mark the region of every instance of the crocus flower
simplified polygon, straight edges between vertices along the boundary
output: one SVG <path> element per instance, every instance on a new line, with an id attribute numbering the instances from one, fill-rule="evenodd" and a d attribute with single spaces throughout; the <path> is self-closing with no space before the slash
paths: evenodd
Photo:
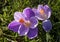
<path id="1" fill-rule="evenodd" d="M 14 19 L 8 26 L 9 29 L 15 32 L 19 32 L 17 33 L 21 35 L 19 36 L 25 36 L 26 34 L 28 38 L 31 39 L 35 38 L 38 34 L 38 30 L 37 26 L 38 24 L 38 20 L 36 18 L 34 13 L 31 8 L 27 7 L 29 8 L 26 8 L 22 11 L 24 12 L 15 12 L 14 15 Z"/>
<path id="2" fill-rule="evenodd" d="M 48 32 L 52 29 L 52 25 L 49 19 L 51 15 L 51 10 L 48 5 L 43 5 L 45 6 L 41 5 L 40 6 L 39 4 L 37 9 L 35 8 L 33 8 L 33 10 L 35 14 L 35 15 L 39 20 L 43 21 L 42 24 L 43 29 L 47 32 Z"/>

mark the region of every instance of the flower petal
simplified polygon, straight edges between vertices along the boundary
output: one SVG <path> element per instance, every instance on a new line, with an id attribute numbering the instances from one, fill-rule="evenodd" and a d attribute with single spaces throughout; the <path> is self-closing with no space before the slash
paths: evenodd
<path id="1" fill-rule="evenodd" d="M 34 8 L 32 9 L 35 14 L 35 17 L 40 20 L 44 20 L 43 19 L 40 14 L 39 11 L 38 12 L 36 8 Z"/>
<path id="2" fill-rule="evenodd" d="M 28 7 L 23 10 L 23 14 L 28 18 L 33 17 L 31 16 L 35 16 L 35 15 L 31 8 Z"/>
<path id="3" fill-rule="evenodd" d="M 18 30 L 18 34 L 20 34 L 20 36 L 23 36 L 27 34 L 29 30 L 30 29 L 24 26 L 25 25 L 20 25 L 19 29 Z"/>
<path id="4" fill-rule="evenodd" d="M 8 26 L 9 29 L 15 32 L 18 32 L 18 29 L 20 25 L 18 21 L 17 23 L 15 20 L 11 22 Z"/>
<path id="5" fill-rule="evenodd" d="M 36 17 L 31 17 L 30 20 L 31 24 L 30 28 L 34 28 L 37 27 L 38 23 L 38 21 Z"/>
<path id="6" fill-rule="evenodd" d="M 40 9 L 45 9 L 43 7 L 45 6 L 42 5 L 38 5 L 38 11 L 40 11 Z"/>
<path id="7" fill-rule="evenodd" d="M 51 15 L 51 10 L 49 6 L 47 5 L 45 5 L 44 8 L 45 12 L 48 16 L 49 19 Z"/>
<path id="8" fill-rule="evenodd" d="M 16 12 L 15 11 L 14 16 L 15 21 L 19 22 L 19 21 L 22 17 L 24 20 L 25 16 L 20 12 Z"/>
<path id="9" fill-rule="evenodd" d="M 43 21 L 42 25 L 44 30 L 47 32 L 48 32 L 52 29 L 52 25 L 50 21 L 51 20 L 47 20 Z"/>
<path id="10" fill-rule="evenodd" d="M 29 39 L 31 39 L 35 38 L 38 34 L 38 28 L 33 28 L 35 29 L 30 28 L 28 34 L 27 35 Z"/>

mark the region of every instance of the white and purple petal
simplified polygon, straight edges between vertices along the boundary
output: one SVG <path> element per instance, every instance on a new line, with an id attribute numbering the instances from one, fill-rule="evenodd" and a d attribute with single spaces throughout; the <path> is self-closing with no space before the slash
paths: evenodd
<path id="1" fill-rule="evenodd" d="M 48 16 L 49 19 L 51 15 L 51 10 L 49 6 L 47 5 L 45 5 L 44 8 L 45 12 Z"/>
<path id="2" fill-rule="evenodd" d="M 38 24 L 38 21 L 36 17 L 31 17 L 30 20 L 31 23 L 30 28 L 36 28 Z"/>
<path id="3" fill-rule="evenodd" d="M 44 9 L 43 7 L 45 6 L 41 5 L 38 5 L 37 11 L 41 11 L 39 10 Z"/>
<path id="4" fill-rule="evenodd" d="M 33 39 L 33 38 L 37 37 L 38 33 L 38 28 L 33 28 L 35 29 L 30 28 L 28 34 L 27 35 L 29 39 Z"/>
<path id="5" fill-rule="evenodd" d="M 29 29 L 30 28 L 25 27 L 24 25 L 20 25 L 19 29 L 18 30 L 18 34 L 20 34 L 20 36 L 24 36 L 28 33 Z"/>
<path id="6" fill-rule="evenodd" d="M 20 24 L 21 23 L 17 22 L 15 20 L 13 21 L 8 25 L 8 29 L 14 31 L 14 32 L 18 32 L 18 31 Z"/>
<path id="7" fill-rule="evenodd" d="M 47 20 L 43 21 L 42 25 L 44 30 L 47 32 L 48 32 L 52 29 L 52 25 L 50 21 L 51 20 Z"/>
<path id="8" fill-rule="evenodd" d="M 23 14 L 28 18 L 30 18 L 34 16 L 35 16 L 35 15 L 31 8 L 28 7 L 23 10 Z"/>
<path id="9" fill-rule="evenodd" d="M 20 12 L 16 12 L 15 11 L 14 16 L 15 21 L 19 22 L 19 21 L 22 17 L 24 20 L 25 16 Z"/>
<path id="10" fill-rule="evenodd" d="M 40 20 L 44 20 L 43 19 L 40 14 L 39 11 L 38 12 L 36 8 L 34 8 L 32 9 L 35 14 L 35 17 Z"/>

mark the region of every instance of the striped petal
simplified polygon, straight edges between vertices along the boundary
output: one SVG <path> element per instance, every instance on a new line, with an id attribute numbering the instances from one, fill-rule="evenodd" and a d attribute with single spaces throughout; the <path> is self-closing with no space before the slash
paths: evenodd
<path id="1" fill-rule="evenodd" d="M 20 24 L 21 23 L 17 22 L 15 20 L 11 22 L 8 26 L 9 29 L 15 32 L 19 32 L 18 31 Z"/>
<path id="2" fill-rule="evenodd" d="M 51 20 L 47 20 L 43 21 L 42 25 L 44 30 L 47 32 L 48 32 L 52 29 L 52 25 L 50 21 Z"/>
<path id="3" fill-rule="evenodd" d="M 34 16 L 35 16 L 35 15 L 31 8 L 28 7 L 23 10 L 23 14 L 28 18 L 30 18 Z"/>
<path id="4" fill-rule="evenodd" d="M 26 17 L 20 12 L 16 12 L 15 11 L 14 16 L 15 21 L 20 22 L 18 21 L 22 18 L 23 19 Z"/>
<path id="5" fill-rule="evenodd" d="M 25 25 L 20 25 L 19 29 L 18 30 L 18 34 L 20 34 L 20 36 L 23 36 L 27 34 L 29 30 L 30 29 L 24 26 Z"/>
<path id="6" fill-rule="evenodd" d="M 36 17 L 31 17 L 30 20 L 31 24 L 30 28 L 36 28 L 38 24 L 38 19 L 37 21 Z"/>
<path id="7" fill-rule="evenodd" d="M 51 15 L 51 10 L 49 6 L 47 5 L 45 5 L 44 8 L 45 12 L 48 16 L 49 19 Z"/>
<path id="8" fill-rule="evenodd" d="M 38 33 L 38 28 L 33 28 L 35 29 L 30 28 L 28 34 L 27 35 L 29 39 L 33 39 L 33 38 L 37 37 Z"/>

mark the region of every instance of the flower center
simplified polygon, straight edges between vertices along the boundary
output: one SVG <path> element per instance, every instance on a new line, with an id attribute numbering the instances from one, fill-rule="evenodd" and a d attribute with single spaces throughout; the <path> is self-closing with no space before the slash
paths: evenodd
<path id="1" fill-rule="evenodd" d="M 19 21 L 20 23 L 24 23 L 24 19 L 21 18 Z"/>
<path id="2" fill-rule="evenodd" d="M 44 10 L 42 9 L 41 8 L 39 12 L 41 13 L 39 14 L 44 14 Z"/>
<path id="3" fill-rule="evenodd" d="M 30 27 L 31 24 L 30 21 L 27 21 L 23 24 L 27 27 Z"/>
<path id="4" fill-rule="evenodd" d="M 47 18 L 47 15 L 45 14 L 43 15 L 41 15 L 44 20 L 48 19 Z"/>
<path id="5" fill-rule="evenodd" d="M 39 11 L 41 15 L 44 20 L 47 19 L 47 15 L 45 13 L 44 9 L 40 9 L 40 11 Z"/>
<path id="6" fill-rule="evenodd" d="M 29 27 L 31 24 L 29 20 L 26 21 L 22 18 L 18 21 L 27 27 Z"/>

